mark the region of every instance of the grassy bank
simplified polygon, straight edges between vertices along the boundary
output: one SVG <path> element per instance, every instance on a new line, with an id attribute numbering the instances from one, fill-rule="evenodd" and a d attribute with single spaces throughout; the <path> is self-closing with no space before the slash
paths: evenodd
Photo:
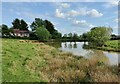
<path id="1" fill-rule="evenodd" d="M 104 46 L 100 48 L 99 46 L 98 49 L 100 49 L 108 51 L 120 52 L 120 47 L 119 40 L 109 40 L 111 41 L 107 41 Z"/>
<path id="2" fill-rule="evenodd" d="M 107 51 L 116 52 L 120 52 L 120 46 L 119 42 L 120 44 L 119 40 L 110 40 L 106 42 L 105 45 L 104 45 L 101 47 L 94 46 L 90 45 L 84 45 L 84 48 L 89 49 L 95 49 Z"/>
<path id="3" fill-rule="evenodd" d="M 74 56 L 70 53 L 68 53 L 62 52 L 53 47 L 43 44 L 45 43 L 39 42 L 39 43 L 35 41 L 25 40 L 4 39 L 3 39 L 2 44 L 3 42 L 3 48 L 2 55 L 3 53 L 2 60 L 2 67 L 3 71 L 2 73 L 3 81 L 12 82 L 43 82 L 41 81 L 48 82 L 117 82 L 118 76 L 118 67 L 116 66 L 110 66 L 105 64 L 106 59 L 100 59 L 104 57 L 96 56 L 94 56 L 89 59 L 86 59 L 82 57 L 78 57 Z"/>

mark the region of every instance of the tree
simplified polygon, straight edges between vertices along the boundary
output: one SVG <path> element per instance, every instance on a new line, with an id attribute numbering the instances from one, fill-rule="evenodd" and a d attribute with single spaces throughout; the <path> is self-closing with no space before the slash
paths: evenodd
<path id="1" fill-rule="evenodd" d="M 28 30 L 28 24 L 23 20 L 24 19 L 20 20 L 17 18 L 12 22 L 13 28 L 14 29 L 27 30 Z"/>
<path id="2" fill-rule="evenodd" d="M 7 25 L 3 24 L 2 25 L 2 36 L 6 36 L 10 35 L 9 30 Z"/>
<path id="3" fill-rule="evenodd" d="M 87 41 L 88 39 L 88 34 L 87 33 L 83 33 L 81 37 L 81 40 Z"/>
<path id="4" fill-rule="evenodd" d="M 44 25 L 44 26 L 50 33 L 53 39 L 56 39 L 61 38 L 62 34 L 61 36 L 61 33 L 60 33 L 55 29 L 53 24 L 49 21 L 47 20 L 43 20 L 39 18 L 35 18 L 35 22 L 34 20 L 33 22 L 30 26 L 32 30 L 32 31 L 36 31 L 36 27 L 37 28 Z"/>
<path id="5" fill-rule="evenodd" d="M 48 39 L 49 39 L 51 35 L 47 29 L 43 26 L 39 27 L 35 30 L 37 31 L 35 32 L 37 37 L 39 41 L 48 41 Z"/>
<path id="6" fill-rule="evenodd" d="M 33 22 L 30 26 L 32 30 L 32 31 L 37 30 L 35 29 L 44 25 L 44 21 L 43 20 L 39 18 L 35 18 L 35 22 L 34 20 Z"/>
<path id="7" fill-rule="evenodd" d="M 49 31 L 52 36 L 53 39 L 60 39 L 62 36 L 62 34 L 57 31 L 54 27 L 54 26 L 50 21 L 46 20 L 44 21 L 46 29 Z"/>
<path id="8" fill-rule="evenodd" d="M 65 34 L 64 33 L 63 38 L 67 38 L 67 34 Z"/>
<path id="9" fill-rule="evenodd" d="M 52 34 L 52 38 L 55 39 L 61 39 L 62 35 L 61 32 L 60 34 L 57 30 L 53 32 L 55 33 Z"/>
<path id="10" fill-rule="evenodd" d="M 97 28 L 93 28 L 89 31 L 91 32 L 86 33 L 88 34 L 88 38 L 89 42 L 93 44 L 93 45 L 100 46 L 104 45 L 106 41 L 107 41 L 111 38 L 112 30 L 111 28 L 103 27 L 95 27 Z"/>
<path id="11" fill-rule="evenodd" d="M 45 28 L 49 31 L 51 35 L 54 35 L 54 33 L 57 33 L 57 30 L 55 30 L 54 26 L 50 21 L 46 20 L 44 21 L 45 25 Z"/>
<path id="12" fill-rule="evenodd" d="M 75 32 L 73 35 L 73 40 L 76 41 L 77 41 L 79 37 L 78 36 Z"/>
<path id="13" fill-rule="evenodd" d="M 69 32 L 68 37 L 72 37 L 72 33 L 70 33 Z"/>
<path id="14" fill-rule="evenodd" d="M 21 28 L 20 30 L 28 30 L 28 25 L 22 18 L 20 26 L 21 25 L 20 29 Z"/>
<path id="15" fill-rule="evenodd" d="M 17 17 L 12 23 L 13 27 L 13 29 L 21 29 L 21 26 L 20 21 Z"/>
<path id="16" fill-rule="evenodd" d="M 71 41 L 73 36 L 72 34 L 73 33 L 69 33 L 68 36 L 68 37 Z"/>
<path id="17" fill-rule="evenodd" d="M 67 34 L 64 34 L 62 38 L 66 40 L 65 41 L 67 40 Z"/>

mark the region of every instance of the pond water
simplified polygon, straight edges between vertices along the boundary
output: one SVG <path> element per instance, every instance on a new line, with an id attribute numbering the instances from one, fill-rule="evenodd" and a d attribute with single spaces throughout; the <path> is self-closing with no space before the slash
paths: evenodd
<path id="1" fill-rule="evenodd" d="M 105 62 L 110 64 L 113 65 L 118 65 L 118 55 L 120 55 L 120 53 L 114 52 L 109 52 L 100 50 L 90 49 L 85 49 L 83 48 L 84 42 L 62 42 L 60 43 L 49 43 L 49 45 L 53 46 L 59 49 L 60 50 L 64 51 L 65 52 L 69 52 L 77 56 L 82 56 L 89 59 L 90 58 L 94 56 L 95 57 L 100 60 L 105 61 Z"/>

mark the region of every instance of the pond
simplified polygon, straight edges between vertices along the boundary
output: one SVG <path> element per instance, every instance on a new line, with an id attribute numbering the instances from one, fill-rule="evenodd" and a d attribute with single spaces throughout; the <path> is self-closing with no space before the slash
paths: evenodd
<path id="1" fill-rule="evenodd" d="M 82 56 L 89 59 L 89 58 L 94 57 L 100 60 L 104 61 L 109 64 L 114 65 L 118 65 L 118 55 L 120 55 L 120 53 L 114 52 L 109 52 L 100 50 L 90 49 L 85 49 L 83 48 L 84 42 L 60 42 L 62 43 L 58 42 L 60 43 L 54 42 L 52 43 L 46 43 L 48 44 L 59 49 L 60 50 L 61 50 L 65 52 L 69 52 L 77 56 Z"/>

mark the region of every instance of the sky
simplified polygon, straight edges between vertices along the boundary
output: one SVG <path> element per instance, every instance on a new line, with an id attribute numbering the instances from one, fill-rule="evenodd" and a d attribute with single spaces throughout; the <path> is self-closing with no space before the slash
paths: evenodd
<path id="1" fill-rule="evenodd" d="M 44 20 L 46 19 L 52 22 L 57 30 L 63 34 L 67 33 L 67 34 L 71 32 L 72 33 L 76 33 L 79 35 L 80 35 L 85 32 L 89 31 L 92 27 L 101 26 L 113 27 L 113 32 L 114 34 L 118 34 L 118 20 L 119 22 L 118 15 L 118 2 L 116 1 L 112 1 L 114 2 L 2 2 L 2 23 L 0 21 L 0 24 L 4 24 L 8 25 L 8 27 L 10 27 L 12 26 L 12 22 L 15 18 L 24 19 L 28 24 L 29 25 L 33 22 L 35 18 L 40 18 Z"/>

